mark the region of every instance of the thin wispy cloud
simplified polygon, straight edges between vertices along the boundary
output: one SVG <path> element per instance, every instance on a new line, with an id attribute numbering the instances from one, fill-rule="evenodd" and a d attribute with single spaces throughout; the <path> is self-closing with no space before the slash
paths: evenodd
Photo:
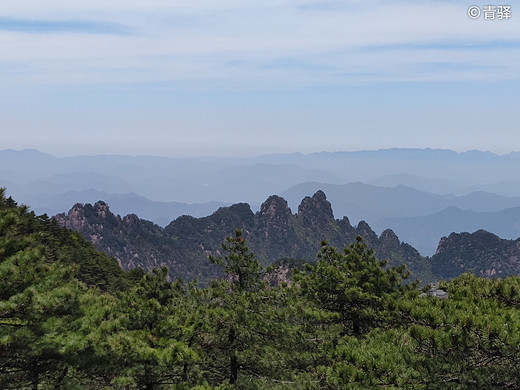
<path id="1" fill-rule="evenodd" d="M 459 54 L 463 50 L 467 55 L 468 66 L 475 70 L 471 59 L 493 50 L 494 54 L 482 60 L 491 63 L 520 52 L 520 30 L 514 21 L 487 22 L 470 20 L 466 14 L 467 5 L 459 2 L 426 1 L 418 3 L 395 1 L 376 1 L 369 4 L 360 1 L 324 2 L 311 1 L 247 2 L 229 1 L 218 3 L 196 0 L 188 2 L 151 0 L 145 3 L 136 1 L 97 2 L 63 6 L 63 2 L 56 1 L 29 8 L 26 1 L 6 0 L 10 6 L 0 12 L 0 40 L 17 42 L 16 46 L 4 47 L 5 61 L 26 64 L 34 61 L 52 71 L 52 61 L 59 61 L 72 72 L 78 70 L 84 82 L 100 82 L 100 69 L 94 64 L 103 62 L 107 68 L 107 80 L 112 78 L 111 69 L 128 67 L 128 72 L 123 72 L 114 81 L 174 81 L 213 80 L 217 83 L 227 79 L 236 84 L 241 79 L 248 84 L 255 80 L 264 88 L 266 79 L 271 79 L 273 84 L 297 85 L 320 82 L 345 84 L 352 81 L 344 74 L 361 74 L 360 81 L 372 73 L 381 81 L 381 63 L 405 65 L 407 74 L 398 69 L 388 72 L 386 79 L 392 81 L 432 77 L 430 64 L 449 63 L 460 68 L 465 63 Z M 437 75 L 437 79 L 452 79 L 445 66 Z M 59 19 L 48 19 L 53 2 Z M 34 74 L 33 82 L 49 79 L 45 74 Z M 503 78 L 511 78 L 510 69 L 504 69 Z M 115 35 L 115 39 L 107 40 L 99 34 Z M 27 10 L 32 18 L 20 18 Z M 87 21 L 75 19 L 81 13 Z M 85 34 L 84 38 L 78 41 L 77 34 Z M 42 19 L 33 19 L 40 11 Z M 476 78 L 485 77 L 471 71 Z"/>
<path id="2" fill-rule="evenodd" d="M 133 30 L 126 26 L 114 23 L 74 20 L 56 21 L 36 20 L 18 19 L 0 18 L 0 31 L 4 31 L 19 32 L 35 34 L 67 33 L 86 34 L 128 34 Z"/>

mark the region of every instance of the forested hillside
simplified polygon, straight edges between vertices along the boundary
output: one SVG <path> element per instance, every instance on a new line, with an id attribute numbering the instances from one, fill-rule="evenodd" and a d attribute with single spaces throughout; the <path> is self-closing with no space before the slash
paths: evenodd
<path id="1" fill-rule="evenodd" d="M 408 273 L 404 266 L 386 267 L 360 237 L 340 251 L 325 241 L 318 243 L 320 249 L 315 263 L 295 272 L 290 283 L 272 284 L 270 280 L 273 270 L 264 268 L 250 249 L 242 231 L 237 230 L 223 242 L 220 254 L 209 259 L 227 277 L 212 281 L 206 288 L 179 280 L 168 282 L 166 267 L 149 272 L 122 272 L 113 259 L 99 253 L 76 233 L 60 227 L 52 220 L 38 216 L 4 196 L 0 194 L 0 387 L 7 389 L 339 389 L 391 388 L 428 389 L 469 388 L 509 389 L 520 387 L 518 368 L 520 337 L 520 277 L 487 280 L 466 274 L 439 286 L 449 294 L 445 300 L 420 292 L 416 284 L 404 283 Z"/>

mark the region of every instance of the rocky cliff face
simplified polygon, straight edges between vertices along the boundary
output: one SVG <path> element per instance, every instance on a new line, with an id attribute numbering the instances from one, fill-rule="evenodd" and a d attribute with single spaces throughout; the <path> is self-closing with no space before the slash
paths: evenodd
<path id="1" fill-rule="evenodd" d="M 440 241 L 436 252 L 432 259 L 432 269 L 435 274 L 446 279 L 454 277 L 465 272 L 469 272 L 478 276 L 489 277 L 504 277 L 512 275 L 520 275 L 520 239 L 514 240 L 506 240 L 484 230 L 479 230 L 473 233 L 453 233 L 446 237 L 442 237 Z"/>
<path id="2" fill-rule="evenodd" d="M 288 254 L 296 251 L 298 243 L 298 236 L 294 222 L 295 219 L 288 205 L 286 200 L 278 196 L 274 195 L 268 198 L 261 206 L 260 210 L 255 216 L 255 228 L 249 235 L 248 239 L 252 248 L 256 250 L 255 254 L 262 259 L 277 259 L 288 256 Z"/>
<path id="3" fill-rule="evenodd" d="M 386 229 L 381 235 L 378 240 L 379 242 L 378 250 L 376 253 L 377 257 L 383 259 L 392 259 L 392 265 L 405 264 L 415 278 L 425 281 L 434 281 L 438 279 L 432 273 L 430 260 L 421 256 L 417 250 L 410 245 L 405 243 L 402 243 L 394 232 L 390 229 Z"/>
<path id="4" fill-rule="evenodd" d="M 92 242 L 97 248 L 103 247 L 103 243 L 105 227 L 116 226 L 122 223 L 121 218 L 111 213 L 107 204 L 99 200 L 94 206 L 89 204 L 83 205 L 78 203 L 74 205 L 67 215 L 63 214 L 59 214 L 54 217 L 62 226 L 78 231 L 88 240 Z"/>
<path id="5" fill-rule="evenodd" d="M 297 216 L 301 222 L 301 225 L 309 232 L 315 232 L 317 228 L 321 230 L 327 228 L 329 224 L 334 222 L 334 218 L 332 208 L 330 202 L 328 202 L 324 193 L 320 190 L 315 193 L 312 197 L 305 197 L 301 202 L 298 208 Z"/>

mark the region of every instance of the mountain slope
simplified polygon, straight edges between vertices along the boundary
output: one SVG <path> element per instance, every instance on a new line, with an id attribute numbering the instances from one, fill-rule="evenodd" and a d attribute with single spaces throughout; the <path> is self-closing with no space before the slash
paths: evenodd
<path id="1" fill-rule="evenodd" d="M 441 239 L 436 253 L 432 258 L 432 270 L 440 279 L 451 279 L 465 272 L 469 272 L 478 276 L 489 277 L 503 277 L 520 274 L 520 238 L 516 240 L 506 240 L 483 230 L 479 230 L 471 234 L 469 233 L 453 233 L 448 236 Z"/>
<path id="2" fill-rule="evenodd" d="M 66 278 L 70 275 L 88 285 L 109 291 L 116 291 L 129 287 L 134 277 L 138 277 L 143 272 L 125 273 L 118 265 L 115 259 L 97 251 L 92 244 L 82 237 L 76 232 L 60 227 L 56 221 L 45 216 L 38 216 L 25 206 L 20 206 L 11 198 L 6 198 L 4 188 L 0 188 L 0 259 L 2 279 L 9 287 L 2 289 L 3 297 L 17 285 L 27 285 L 27 280 L 34 276 L 37 280 L 54 267 L 67 267 Z M 31 263 L 35 274 L 27 275 L 15 271 L 19 265 L 23 267 Z M 9 318 L 9 307 L 3 300 L 4 318 Z"/>

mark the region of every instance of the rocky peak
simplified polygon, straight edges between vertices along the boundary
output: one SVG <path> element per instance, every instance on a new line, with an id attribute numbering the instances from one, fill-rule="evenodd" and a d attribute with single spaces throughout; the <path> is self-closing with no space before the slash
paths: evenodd
<path id="1" fill-rule="evenodd" d="M 85 217 L 89 220 L 90 224 L 97 225 L 103 228 L 103 226 L 107 224 L 115 226 L 121 223 L 121 217 L 112 213 L 106 203 L 102 201 L 98 201 L 93 206 L 89 204 L 85 204 L 84 208 L 85 212 Z"/>
<path id="2" fill-rule="evenodd" d="M 80 203 L 76 203 L 69 211 L 67 214 L 68 217 L 76 219 L 85 218 L 85 209 L 84 205 Z M 61 216 L 65 216 L 64 212 L 63 214 L 62 212 Z"/>
<path id="3" fill-rule="evenodd" d="M 252 225 L 254 221 L 254 214 L 251 209 L 249 204 L 245 203 L 238 203 L 228 207 L 222 207 L 220 208 L 210 216 L 208 218 L 215 223 L 222 225 L 229 225 L 234 229 L 239 227 L 244 228 Z"/>
<path id="4" fill-rule="evenodd" d="M 260 210 L 258 214 L 258 222 L 260 228 L 276 225 L 285 226 L 289 223 L 292 213 L 288 205 L 286 200 L 276 195 L 272 195 L 262 204 Z"/>
<path id="5" fill-rule="evenodd" d="M 99 201 L 95 203 L 94 208 L 96 213 L 100 218 L 105 219 L 112 214 L 109 209 L 109 207 L 106 203 L 102 201 Z"/>
<path id="6" fill-rule="evenodd" d="M 380 238 L 381 244 L 386 246 L 389 247 L 397 247 L 400 245 L 400 241 L 397 235 L 390 229 L 386 229 L 386 230 L 382 232 Z"/>
<path id="7" fill-rule="evenodd" d="M 54 217 L 59 224 L 63 226 L 77 231 L 81 231 L 88 223 L 87 219 L 85 215 L 85 209 L 82 203 L 76 203 L 69 211 L 67 214 L 63 213 L 58 214 Z"/>
<path id="8" fill-rule="evenodd" d="M 59 214 L 54 217 L 60 225 L 67 227 L 80 232 L 88 239 L 93 242 L 97 241 L 90 237 L 94 234 L 100 233 L 107 226 L 118 226 L 121 222 L 121 218 L 113 214 L 106 203 L 102 201 L 99 201 L 92 205 L 88 203 L 84 204 L 77 203 L 71 208 L 67 214 L 63 213 Z"/>
<path id="9" fill-rule="evenodd" d="M 84 207 L 82 203 L 76 203 L 69 211 L 69 213 L 74 212 L 78 213 L 80 212 L 84 212 Z"/>
<path id="10" fill-rule="evenodd" d="M 293 224 L 294 218 L 286 200 L 278 196 L 274 195 L 268 198 L 261 206 L 260 210 L 255 217 L 255 237 L 253 241 L 253 245 L 261 249 L 257 251 L 260 257 L 265 258 L 269 257 L 274 254 L 278 258 L 290 255 L 297 240 Z"/>
<path id="11" fill-rule="evenodd" d="M 352 228 L 352 226 L 348 217 L 346 216 L 342 216 L 344 217 L 340 220 L 343 225 L 349 228 Z"/>
<path id="12" fill-rule="evenodd" d="M 125 225 L 132 226 L 136 226 L 140 221 L 139 217 L 135 214 L 130 214 L 126 216 L 125 216 L 122 221 Z"/>
<path id="13" fill-rule="evenodd" d="M 484 230 L 479 230 L 473 233 L 453 233 L 446 237 L 441 238 L 436 252 L 432 259 L 432 270 L 442 278 L 452 278 L 464 272 L 471 272 L 477 275 L 487 277 L 503 277 L 511 275 L 518 275 L 520 271 L 520 253 L 515 241 L 502 239 L 495 235 Z"/>
<path id="14" fill-rule="evenodd" d="M 286 200 L 276 195 L 270 196 L 255 215 L 248 204 L 241 203 L 219 209 L 209 216 L 200 218 L 185 216 L 177 218 L 164 229 L 133 214 L 128 215 L 123 218 L 113 214 L 106 203 L 100 201 L 94 204 L 76 204 L 68 213 L 55 216 L 59 223 L 80 232 L 99 249 L 118 259 L 124 268 L 140 267 L 149 270 L 162 264 L 169 265 L 171 278 L 208 278 L 218 272 L 207 259 L 210 253 L 219 257 L 222 243 L 226 236 L 233 235 L 236 228 L 242 229 L 251 249 L 262 263 L 269 264 L 282 258 L 287 258 L 314 261 L 322 240 L 326 240 L 339 249 L 353 243 L 357 234 L 363 236 L 367 244 L 395 264 L 414 262 L 421 258 L 418 253 L 397 248 L 401 245 L 396 235 L 390 230 L 383 232 L 380 240 L 366 222 L 360 222 L 356 228 L 352 227 L 347 217 L 337 221 L 334 218 L 332 208 L 323 191 L 317 191 L 314 195 L 303 199 L 296 215 L 292 214 Z"/>
<path id="15" fill-rule="evenodd" d="M 330 222 L 334 222 L 334 218 L 332 208 L 323 191 L 319 190 L 311 197 L 305 197 L 300 204 L 298 208 L 298 218 L 301 219 L 303 226 L 308 228 L 319 227 L 324 225 Z"/>
<path id="16" fill-rule="evenodd" d="M 437 248 L 435 253 L 436 255 L 442 253 L 446 251 L 448 247 L 451 240 L 448 237 L 444 236 L 440 239 L 440 240 Z M 453 236 L 454 233 L 453 232 L 450 236 L 450 237 Z"/>
<path id="17" fill-rule="evenodd" d="M 471 245 L 472 238 L 479 234 L 481 239 L 485 238 L 481 236 L 492 235 L 484 230 L 480 230 L 472 234 L 467 232 L 459 233 L 452 232 L 448 237 L 444 236 L 440 239 L 435 255 L 442 253 L 450 251 L 454 247 L 458 247 L 462 245 Z"/>
<path id="18" fill-rule="evenodd" d="M 362 236 L 365 241 L 366 242 L 371 245 L 373 245 L 378 242 L 378 238 L 376 234 L 368 224 L 368 223 L 363 220 L 358 223 L 358 224 L 355 230 L 356 235 Z"/>
<path id="19" fill-rule="evenodd" d="M 382 232 L 379 238 L 379 247 L 377 251 L 378 256 L 384 259 L 388 260 L 394 255 L 402 251 L 402 246 L 400 241 L 397 235 L 390 229 L 386 229 L 386 230 Z M 406 255 L 403 253 L 401 253 L 401 259 L 404 263 L 406 260 Z"/>
<path id="20" fill-rule="evenodd" d="M 291 211 L 286 200 L 283 198 L 276 195 L 272 195 L 261 205 L 260 212 L 262 216 L 272 217 L 279 214 L 291 214 Z"/>

